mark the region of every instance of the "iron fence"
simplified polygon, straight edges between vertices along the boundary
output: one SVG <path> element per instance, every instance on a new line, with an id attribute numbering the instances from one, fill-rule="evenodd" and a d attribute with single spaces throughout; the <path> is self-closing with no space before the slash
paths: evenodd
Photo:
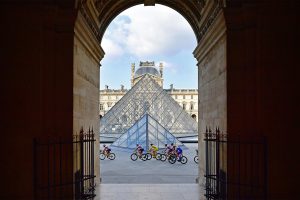
<path id="1" fill-rule="evenodd" d="M 204 139 L 206 151 L 206 170 L 205 177 L 206 181 L 205 188 L 205 195 L 207 199 L 267 199 L 267 177 L 268 173 L 267 168 L 267 142 L 265 137 L 234 135 L 221 134 L 219 129 L 217 127 L 214 133 L 210 128 L 206 130 Z"/>
<path id="2" fill-rule="evenodd" d="M 34 195 L 35 199 L 75 199 L 86 199 L 90 199 L 96 196 L 95 193 L 95 185 L 94 180 L 95 176 L 94 171 L 94 146 L 95 138 L 93 130 L 89 129 L 86 133 L 81 129 L 80 133 L 70 138 L 57 137 L 53 137 L 34 139 L 33 146 L 34 164 L 33 162 L 34 172 Z"/>

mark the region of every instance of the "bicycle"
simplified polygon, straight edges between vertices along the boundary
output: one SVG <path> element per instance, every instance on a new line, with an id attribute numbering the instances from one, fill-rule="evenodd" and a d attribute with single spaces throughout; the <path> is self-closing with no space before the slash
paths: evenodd
<path id="1" fill-rule="evenodd" d="M 168 152 L 167 154 L 167 149 L 165 149 L 161 152 L 163 153 L 160 153 L 161 159 L 160 160 L 164 162 L 165 160 L 166 162 L 166 160 L 169 156 Z"/>
<path id="2" fill-rule="evenodd" d="M 108 152 L 103 152 L 101 149 L 100 152 L 100 159 L 103 160 L 106 158 L 108 158 L 109 160 L 113 160 L 117 157 L 116 156 L 114 153 Z"/>
<path id="3" fill-rule="evenodd" d="M 144 161 L 146 161 L 148 159 L 147 154 L 143 154 L 137 153 L 135 150 L 131 155 L 130 157 L 132 161 L 136 161 L 138 158 Z"/>
<path id="4" fill-rule="evenodd" d="M 173 164 L 177 161 L 183 164 L 186 164 L 188 160 L 186 156 L 182 155 L 180 160 L 178 156 L 178 155 L 173 153 L 172 152 L 168 158 L 169 163 Z"/>
<path id="5" fill-rule="evenodd" d="M 198 164 L 198 150 L 196 148 L 195 152 L 196 150 L 196 156 L 194 158 L 194 162 Z"/>
<path id="6" fill-rule="evenodd" d="M 166 159 L 164 154 L 162 154 L 158 152 L 156 152 L 156 157 L 155 155 L 156 160 L 161 160 L 162 158 Z M 146 155 L 147 155 L 147 160 L 149 160 L 153 158 L 154 157 L 153 152 L 154 151 L 150 152 L 152 151 L 148 151 Z"/>

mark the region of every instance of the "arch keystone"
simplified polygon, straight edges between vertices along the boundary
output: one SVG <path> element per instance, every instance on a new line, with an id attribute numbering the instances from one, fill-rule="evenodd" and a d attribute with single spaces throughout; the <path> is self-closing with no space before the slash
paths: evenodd
<path id="1" fill-rule="evenodd" d="M 144 6 L 155 6 L 155 0 L 144 0 Z"/>

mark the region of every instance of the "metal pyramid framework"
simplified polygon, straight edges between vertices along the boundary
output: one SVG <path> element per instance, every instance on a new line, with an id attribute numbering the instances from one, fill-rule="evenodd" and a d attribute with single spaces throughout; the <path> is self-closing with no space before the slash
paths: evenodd
<path id="1" fill-rule="evenodd" d="M 136 144 L 140 144 L 144 149 L 149 150 L 150 144 L 154 144 L 156 146 L 160 149 L 165 148 L 165 144 L 170 144 L 172 143 L 178 146 L 185 148 L 185 146 L 173 135 L 155 120 L 154 118 L 147 114 L 146 114 L 139 120 L 130 128 L 117 139 L 111 146 L 112 147 L 124 149 L 131 150 L 136 148 Z"/>
<path id="2" fill-rule="evenodd" d="M 135 84 L 103 117 L 100 122 L 100 134 L 121 134 L 125 132 L 147 113 L 152 116 L 155 120 L 172 134 L 197 134 L 197 123 L 172 97 L 147 74 L 145 74 L 138 83 Z"/>

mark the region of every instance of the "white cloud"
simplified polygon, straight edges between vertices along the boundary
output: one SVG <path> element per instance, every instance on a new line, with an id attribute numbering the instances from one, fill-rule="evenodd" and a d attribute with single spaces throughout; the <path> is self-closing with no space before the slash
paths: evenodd
<path id="1" fill-rule="evenodd" d="M 116 43 L 109 39 L 105 38 L 104 37 L 101 44 L 103 48 L 104 49 L 106 54 L 105 56 L 109 58 L 113 58 L 121 56 L 124 54 L 124 51 L 122 47 Z"/>
<path id="2" fill-rule="evenodd" d="M 138 58 L 147 58 L 153 56 L 171 56 L 176 54 L 185 49 L 194 49 L 196 44 L 196 39 L 191 27 L 185 19 L 177 12 L 167 7 L 159 5 L 154 7 L 135 6 L 120 14 L 111 24 L 105 34 L 103 40 L 102 45 L 107 55 L 116 56 L 122 55 L 125 52 L 135 56 Z"/>
<path id="3" fill-rule="evenodd" d="M 159 63 L 163 63 L 164 70 L 167 70 L 172 72 L 175 73 L 177 72 L 177 65 L 174 64 L 166 61 L 159 61 L 156 63 L 156 67 L 159 68 Z"/>

